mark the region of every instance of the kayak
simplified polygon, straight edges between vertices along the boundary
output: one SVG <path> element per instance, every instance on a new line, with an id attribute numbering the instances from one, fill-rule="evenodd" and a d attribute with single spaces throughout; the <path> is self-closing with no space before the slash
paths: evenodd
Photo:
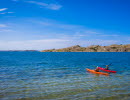
<path id="1" fill-rule="evenodd" d="M 86 70 L 92 73 L 104 75 L 110 75 L 107 73 L 101 72 L 97 72 L 94 70 L 93 70 L 86 68 Z"/>
<path id="2" fill-rule="evenodd" d="M 104 68 L 99 67 L 97 68 L 103 71 L 114 73 L 116 73 L 116 71 L 108 70 Z"/>

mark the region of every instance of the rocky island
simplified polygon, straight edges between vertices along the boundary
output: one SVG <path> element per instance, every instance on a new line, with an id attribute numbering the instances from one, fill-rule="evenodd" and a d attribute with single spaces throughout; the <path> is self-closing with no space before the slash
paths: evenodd
<path id="1" fill-rule="evenodd" d="M 121 44 L 122 45 L 112 44 L 114 45 L 104 46 L 97 45 L 93 45 L 86 47 L 82 47 L 78 45 L 72 46 L 67 48 L 57 49 L 42 50 L 41 52 L 130 52 L 130 44 L 123 45 Z"/>

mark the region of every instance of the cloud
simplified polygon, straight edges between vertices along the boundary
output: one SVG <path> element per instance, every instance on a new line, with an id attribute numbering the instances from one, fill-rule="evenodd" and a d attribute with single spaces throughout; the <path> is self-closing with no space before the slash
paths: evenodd
<path id="1" fill-rule="evenodd" d="M 41 2 L 33 1 L 26 1 L 24 2 L 35 4 L 48 9 L 53 10 L 58 10 L 62 8 L 62 6 L 58 4 L 49 3 L 51 4 Z"/>
<path id="2" fill-rule="evenodd" d="M 1 14 L 11 14 L 15 12 L 2 12 L 4 13 L 0 13 Z"/>
<path id="3" fill-rule="evenodd" d="M 6 30 L 6 28 L 1 28 L 1 30 L 0 30 L 3 35 L 3 37 L 1 34 L 0 41 L 0 49 L 3 50 L 15 50 L 32 49 L 41 50 L 45 49 L 62 48 L 63 48 L 75 45 L 80 45 L 85 47 L 91 45 L 106 45 L 122 43 L 126 43 L 128 41 L 124 42 L 124 40 L 127 38 L 121 39 L 123 36 L 120 38 L 113 38 L 109 37 L 107 38 L 100 35 L 111 35 L 104 32 L 105 31 L 101 32 L 95 30 L 87 29 L 86 27 L 78 25 L 68 24 L 61 23 L 53 20 L 40 19 L 40 21 L 38 20 L 31 19 L 27 19 L 26 22 L 30 24 L 24 25 L 26 24 L 22 25 L 22 27 L 23 31 L 19 30 L 15 30 L 15 27 L 12 29 L 16 31 L 14 32 L 8 32 L 11 30 Z M 6 25 L 2 24 L 0 24 L 0 27 L 7 27 Z M 28 28 L 28 27 L 31 23 L 31 29 Z M 38 36 L 36 38 L 36 35 L 40 35 Z M 9 24 L 9 26 L 13 26 L 11 25 Z M 14 25 L 17 26 L 17 25 L 18 24 Z M 6 41 L 3 40 L 7 39 L 6 40 Z M 28 39 L 30 40 L 25 40 Z M 8 40 L 7 38 L 8 36 Z M 16 41 L 17 40 L 19 41 Z"/>
<path id="4" fill-rule="evenodd" d="M 86 44 L 91 45 L 100 45 L 104 46 L 105 45 L 118 44 L 119 41 L 117 40 L 108 40 L 110 39 L 106 40 L 100 39 L 96 39 L 94 40 L 88 40 L 88 43 Z"/>
<path id="5" fill-rule="evenodd" d="M 9 12 L 5 11 L 9 8 L 4 8 L 0 9 L 0 11 L 1 13 L 0 14 L 1 14 L 5 15 L 3 14 L 10 14 L 15 12 Z"/>
<path id="6" fill-rule="evenodd" d="M 85 39 L 86 38 L 88 39 L 94 37 L 96 38 L 97 36 L 99 39 L 100 35 L 104 35 L 103 34 L 101 31 L 92 29 L 89 29 L 81 25 L 66 24 L 57 22 L 52 20 L 44 19 L 39 20 L 41 21 L 37 20 L 29 20 L 29 22 L 35 25 L 40 25 L 40 27 L 44 27 L 41 29 L 44 29 L 44 33 L 53 34 L 55 36 L 61 36 L 62 33 L 63 36 L 62 37 L 66 38 L 67 37 L 80 39 L 83 38 Z M 51 34 L 50 36 L 52 36 Z M 52 30 L 54 31 L 51 31 Z"/>
<path id="7" fill-rule="evenodd" d="M 107 34 L 109 35 L 105 34 L 100 36 L 112 37 L 117 37 L 121 35 L 113 34 L 111 35 Z"/>
<path id="8" fill-rule="evenodd" d="M 4 24 L 0 24 L 0 28 L 2 27 L 6 27 L 8 26 Z"/>
<path id="9" fill-rule="evenodd" d="M 62 6 L 61 5 L 53 4 L 48 4 L 47 8 L 53 10 L 57 10 L 61 9 Z"/>
<path id="10" fill-rule="evenodd" d="M 18 0 L 11 0 L 15 2 L 20 1 Z"/>
<path id="11" fill-rule="evenodd" d="M 8 28 L 9 26 L 4 24 L 0 24 L 0 33 L 3 32 L 1 33 L 6 32 L 12 32 L 14 31 Z"/>
<path id="12" fill-rule="evenodd" d="M 43 26 L 43 27 L 54 28 L 62 29 L 67 30 L 81 30 L 79 31 L 87 29 L 85 27 L 80 25 L 66 24 L 58 22 L 54 20 L 46 19 L 42 18 L 44 19 L 38 20 L 32 20 L 34 19 L 29 20 L 31 19 L 27 20 L 33 24 L 37 24 Z"/>
<path id="13" fill-rule="evenodd" d="M 86 30 L 85 33 L 93 35 L 95 34 L 96 35 L 100 35 L 101 33 L 102 32 L 98 32 L 93 30 Z"/>
<path id="14" fill-rule="evenodd" d="M 33 24 L 35 25 L 39 25 L 44 28 L 45 26 L 45 28 L 49 28 L 50 29 L 51 28 L 59 30 L 63 29 L 61 30 L 65 32 L 66 30 L 68 32 L 69 30 L 72 34 L 72 32 L 77 34 L 78 33 L 80 35 L 88 35 L 93 36 L 91 35 L 102 36 L 108 36 L 106 35 L 111 36 L 118 36 L 115 34 L 116 35 L 112 34 L 109 35 L 109 33 L 113 33 L 111 32 L 106 31 L 106 32 L 103 30 L 104 31 L 100 30 L 87 28 L 86 26 L 81 25 L 67 24 L 62 23 L 57 21 L 44 18 L 43 18 L 39 20 L 33 19 L 29 19 L 28 21 Z"/>
<path id="15" fill-rule="evenodd" d="M 6 14 L 6 12 L 2 13 L 0 13 L 1 14 Z"/>
<path id="16" fill-rule="evenodd" d="M 0 29 L 0 32 L 13 32 L 13 30 L 7 29 Z"/>
<path id="17" fill-rule="evenodd" d="M 63 47 L 67 44 L 64 43 L 68 41 L 69 40 L 57 39 L 45 39 L 43 40 L 33 40 L 19 41 L 0 41 L 0 44 L 1 50 L 20 50 L 33 49 L 37 50 L 48 49 L 56 48 Z"/>
<path id="18" fill-rule="evenodd" d="M 88 40 L 95 39 L 104 39 L 108 40 L 112 38 L 112 36 L 114 41 L 114 39 L 118 40 L 121 35 L 115 34 L 117 33 L 113 34 L 112 33 L 114 32 L 103 31 L 105 30 L 101 31 L 103 30 L 88 29 L 88 28 L 81 25 L 66 24 L 51 20 L 47 19 L 42 19 L 39 21 L 40 20 L 29 19 L 29 23 L 40 26 L 40 28 L 41 26 L 43 31 L 44 36 L 47 35 L 52 34 L 48 37 L 61 37 L 65 39 L 67 38 L 74 39 L 85 39 L 83 40 L 88 39 Z M 41 31 L 40 33 L 42 34 Z"/>
<path id="19" fill-rule="evenodd" d="M 13 12 L 6 12 L 9 13 L 15 13 Z"/>
<path id="20" fill-rule="evenodd" d="M 9 8 L 4 8 L 0 9 L 0 11 L 4 11 L 8 9 Z"/>
<path id="21" fill-rule="evenodd" d="M 18 41 L 0 41 L 0 44 L 1 50 L 39 50 L 50 49 L 57 48 L 55 49 L 68 47 L 70 46 L 77 45 L 77 44 L 82 46 L 86 46 L 84 47 L 91 45 L 108 45 L 118 43 L 118 41 L 112 40 L 97 40 L 99 39 L 95 40 L 78 40 L 80 41 L 69 39 L 46 39 L 42 40 L 34 40 Z"/>

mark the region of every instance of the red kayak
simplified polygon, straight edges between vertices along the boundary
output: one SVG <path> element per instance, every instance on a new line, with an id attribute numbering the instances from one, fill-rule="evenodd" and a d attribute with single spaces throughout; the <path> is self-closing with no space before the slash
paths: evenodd
<path id="1" fill-rule="evenodd" d="M 99 67 L 97 68 L 103 71 L 114 73 L 116 73 L 116 71 L 108 70 L 104 68 Z"/>

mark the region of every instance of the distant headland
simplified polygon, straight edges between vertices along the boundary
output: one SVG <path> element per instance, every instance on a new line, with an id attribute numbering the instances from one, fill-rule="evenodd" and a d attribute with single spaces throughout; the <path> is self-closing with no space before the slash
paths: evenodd
<path id="1" fill-rule="evenodd" d="M 39 50 L 0 50 L 0 51 L 4 51 L 17 52 L 35 52 Z"/>
<path id="2" fill-rule="evenodd" d="M 97 45 L 93 45 L 86 47 L 82 47 L 78 45 L 73 46 L 65 48 L 59 49 L 55 49 L 43 50 L 40 52 L 130 52 L 130 44 L 122 45 L 123 44 L 118 45 L 116 44 L 112 44 L 114 45 L 104 46 Z"/>

